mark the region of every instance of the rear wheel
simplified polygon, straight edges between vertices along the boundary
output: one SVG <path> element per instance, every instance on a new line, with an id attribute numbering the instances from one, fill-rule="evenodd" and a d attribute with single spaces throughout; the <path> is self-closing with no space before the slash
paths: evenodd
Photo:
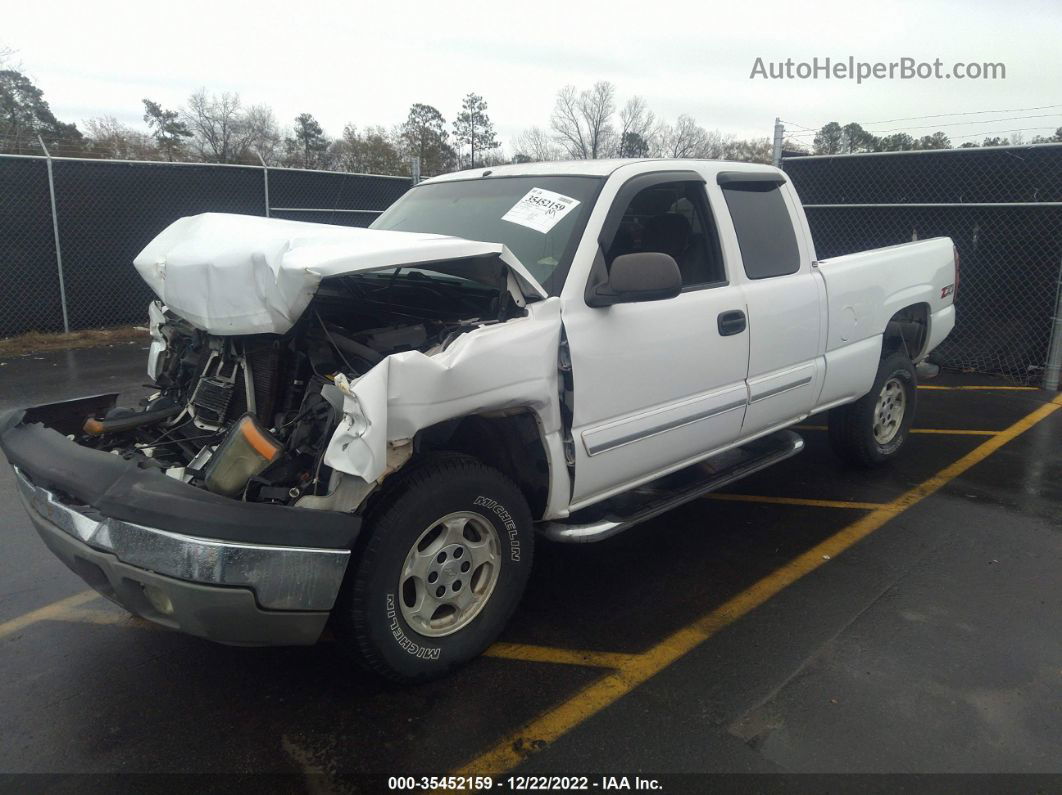
<path id="1" fill-rule="evenodd" d="M 521 598 L 531 569 L 533 536 L 530 512 L 522 493 L 503 474 L 467 456 L 447 455 L 412 465 L 411 471 L 398 473 L 370 515 L 363 532 L 369 534 L 348 571 L 348 580 L 334 611 L 337 635 L 344 649 L 373 671 L 395 681 L 416 682 L 441 676 L 482 653 L 499 634 Z"/>
<path id="2" fill-rule="evenodd" d="M 829 416 L 829 437 L 834 452 L 845 461 L 863 467 L 873 467 L 884 463 L 897 455 L 906 442 L 917 404 L 917 380 L 914 366 L 904 352 L 895 352 L 881 360 L 873 388 L 859 401 L 831 410 Z"/>

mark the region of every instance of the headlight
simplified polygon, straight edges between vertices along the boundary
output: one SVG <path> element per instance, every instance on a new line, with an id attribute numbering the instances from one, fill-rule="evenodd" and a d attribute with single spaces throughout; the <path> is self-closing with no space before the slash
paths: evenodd
<path id="1" fill-rule="evenodd" d="M 250 479 L 259 474 L 282 454 L 282 446 L 269 432 L 261 427 L 253 415 L 245 414 L 230 429 L 227 435 L 211 457 L 205 472 L 205 485 L 209 491 L 233 497 L 243 491 Z"/>

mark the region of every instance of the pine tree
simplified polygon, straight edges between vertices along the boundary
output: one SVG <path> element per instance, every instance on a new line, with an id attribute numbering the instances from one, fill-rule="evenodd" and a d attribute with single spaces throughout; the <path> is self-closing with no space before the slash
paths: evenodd
<path id="1" fill-rule="evenodd" d="M 325 153 L 328 149 L 330 142 L 324 134 L 320 124 L 310 113 L 302 113 L 295 118 L 294 137 L 286 140 L 286 147 L 293 160 L 304 168 L 317 168 L 322 167 Z"/>
<path id="2" fill-rule="evenodd" d="M 453 123 L 455 139 L 459 144 L 466 144 L 470 146 L 470 168 L 476 168 L 476 153 L 496 149 L 499 145 L 493 125 L 487 113 L 487 105 L 482 96 L 469 92 L 462 101 L 462 109 Z"/>
<path id="3" fill-rule="evenodd" d="M 422 175 L 435 175 L 451 168 L 454 158 L 454 153 L 448 142 L 448 135 L 445 129 L 445 119 L 435 107 L 415 102 L 411 107 L 406 121 L 401 128 L 401 134 L 408 156 L 417 157 L 420 161 Z"/>
<path id="4" fill-rule="evenodd" d="M 184 122 L 179 119 L 178 111 L 164 109 L 160 104 L 146 98 L 142 100 L 145 112 L 143 117 L 157 143 L 159 150 L 165 154 L 167 160 L 174 161 L 182 148 L 185 139 L 192 137 L 192 132 Z"/>
<path id="5" fill-rule="evenodd" d="M 63 146 L 80 148 L 84 138 L 74 124 L 63 123 L 56 119 L 43 95 L 43 91 L 22 73 L 14 70 L 0 70 L 0 152 L 19 154 L 29 152 L 40 153 L 36 148 L 38 134 L 48 145 L 57 144 Z"/>

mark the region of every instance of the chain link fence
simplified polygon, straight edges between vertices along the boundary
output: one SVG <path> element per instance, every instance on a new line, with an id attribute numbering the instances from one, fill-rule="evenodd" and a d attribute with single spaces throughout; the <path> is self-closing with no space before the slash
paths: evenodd
<path id="1" fill-rule="evenodd" d="M 1002 375 L 1020 384 L 1040 384 L 1049 365 L 1049 350 L 1062 350 L 1062 333 L 1057 322 L 1062 280 L 1062 145 L 1042 145 L 874 154 L 785 158 L 781 163 L 802 198 L 819 257 L 824 259 L 866 249 L 937 236 L 951 236 L 961 255 L 961 285 L 958 293 L 956 329 L 931 357 L 946 368 Z"/>
<path id="2" fill-rule="evenodd" d="M 47 165 L 42 158 L 0 158 L 0 185 L 6 186 L 0 193 L 0 269 L 7 289 L 0 290 L 0 337 L 32 329 L 62 330 L 62 311 L 51 209 Z"/>
<path id="3" fill-rule="evenodd" d="M 803 200 L 820 258 L 941 235 L 954 239 L 963 264 L 956 330 L 934 355 L 936 361 L 950 368 L 1000 374 L 1025 385 L 1042 382 L 1050 350 L 1062 350 L 1062 323 L 1058 323 L 1062 261 L 1062 145 L 1025 146 L 837 156 L 789 157 L 782 164 Z M 410 178 L 246 166 L 121 161 L 0 155 L 0 272 L 9 287 L 0 293 L 0 338 L 31 331 L 63 331 L 143 322 L 151 293 L 131 266 L 132 259 L 154 235 L 177 218 L 204 212 L 231 212 L 364 227 L 411 186 Z"/>
<path id="4" fill-rule="evenodd" d="M 132 259 L 156 234 L 179 217 L 206 212 L 226 212 L 365 227 L 410 187 L 410 178 L 231 165 L 143 162 L 0 155 L 0 273 L 9 287 L 0 293 L 0 338 L 32 331 L 76 330 L 144 322 L 152 293 L 132 267 Z"/>

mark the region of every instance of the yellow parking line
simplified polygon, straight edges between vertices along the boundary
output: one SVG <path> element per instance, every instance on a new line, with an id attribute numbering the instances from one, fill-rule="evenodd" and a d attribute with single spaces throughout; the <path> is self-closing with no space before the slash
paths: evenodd
<path id="1" fill-rule="evenodd" d="M 979 436 L 995 436 L 999 431 L 968 429 L 949 429 L 927 428 L 913 428 L 909 431 L 914 434 L 966 435 Z M 829 428 L 824 425 L 796 425 L 792 427 L 797 430 L 818 431 L 825 431 Z"/>
<path id="2" fill-rule="evenodd" d="M 79 606 L 99 595 L 94 591 L 87 591 L 54 603 L 0 625 L 0 637 L 41 621 L 54 621 L 103 625 L 125 624 L 145 629 L 156 629 L 157 625 L 123 611 L 111 611 L 83 608 Z M 484 654 L 489 657 L 512 660 L 607 668 L 618 668 L 629 662 L 634 655 L 615 652 L 570 649 L 537 645 L 499 642 L 492 645 Z"/>
<path id="3" fill-rule="evenodd" d="M 0 625 L 0 639 L 40 621 L 57 619 L 71 609 L 79 606 L 98 597 L 98 592 L 91 590 L 87 590 L 45 606 L 8 621 Z"/>
<path id="4" fill-rule="evenodd" d="M 738 494 L 727 493 L 710 493 L 704 497 L 709 500 L 744 502 L 827 508 L 874 510 L 884 507 L 883 503 L 796 498 Z"/>
<path id="5" fill-rule="evenodd" d="M 502 739 L 493 747 L 454 771 L 454 775 L 482 775 L 502 773 L 519 764 L 529 753 L 528 749 L 541 749 L 556 740 L 666 668 L 718 632 L 875 531 L 896 516 L 929 496 L 1059 409 L 1062 399 L 1062 394 L 1051 403 L 1043 405 L 1005 430 L 982 443 L 972 451 L 895 500 L 866 515 L 802 554 L 691 624 L 676 631 L 644 653 L 634 657 L 617 670 L 603 677 Z"/>
<path id="6" fill-rule="evenodd" d="M 499 642 L 492 645 L 484 654 L 489 657 L 511 660 L 608 668 L 619 668 L 630 663 L 636 655 L 623 653 L 580 650 L 534 645 Z"/>
<path id="7" fill-rule="evenodd" d="M 134 628 L 139 630 L 156 631 L 166 631 L 164 626 L 128 612 L 115 606 L 113 610 L 79 609 L 68 610 L 50 620 L 75 623 L 84 623 L 100 625 L 118 625 L 120 629 Z"/>
<path id="8" fill-rule="evenodd" d="M 87 608 L 70 608 L 47 620 L 76 623 L 85 623 L 103 625 L 117 624 L 127 622 L 132 623 L 136 620 L 133 615 L 123 610 L 116 609 L 112 611 Z"/>
<path id="9" fill-rule="evenodd" d="M 954 391 L 1038 391 L 1038 387 L 1024 386 L 1008 386 L 986 385 L 956 385 L 952 386 L 944 385 L 919 385 L 917 388 L 927 390 Z"/>
<path id="10" fill-rule="evenodd" d="M 915 428 L 910 431 L 915 434 L 933 434 L 956 435 L 985 436 L 995 436 L 999 431 L 970 429 L 947 429 L 925 428 Z"/>

